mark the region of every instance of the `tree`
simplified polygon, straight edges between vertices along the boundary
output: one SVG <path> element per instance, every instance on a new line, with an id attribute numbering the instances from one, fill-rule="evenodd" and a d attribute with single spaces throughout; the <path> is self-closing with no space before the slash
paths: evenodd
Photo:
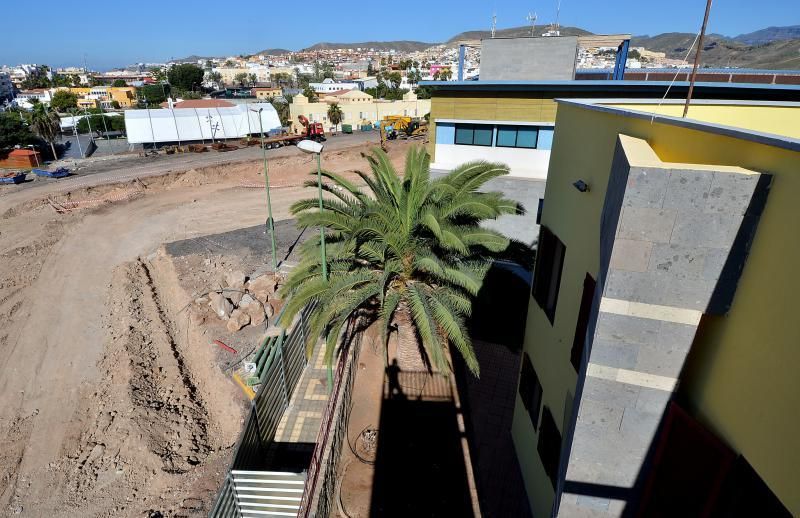
<path id="1" fill-rule="evenodd" d="M 343 118 L 343 113 L 341 109 L 337 103 L 332 103 L 329 107 L 327 111 L 327 115 L 329 120 L 336 128 L 338 131 L 338 126 L 341 122 Z"/>
<path id="2" fill-rule="evenodd" d="M 167 75 L 170 84 L 179 89 L 186 90 L 192 90 L 194 86 L 200 86 L 203 80 L 204 72 L 202 68 L 193 64 L 186 63 L 175 65 L 170 68 Z"/>
<path id="3" fill-rule="evenodd" d="M 239 83 L 242 87 L 244 86 L 248 79 L 248 74 L 244 72 L 239 72 L 241 73 L 237 73 L 234 77 L 234 81 Z"/>
<path id="4" fill-rule="evenodd" d="M 114 80 L 112 84 L 112 87 L 126 87 L 127 85 L 126 81 L 122 79 L 116 79 L 118 80 Z"/>
<path id="5" fill-rule="evenodd" d="M 222 81 L 222 77 L 221 73 L 213 71 L 207 74 L 208 80 L 215 84 L 217 88 L 221 85 Z"/>
<path id="6" fill-rule="evenodd" d="M 159 82 L 163 82 L 167 80 L 167 76 L 162 69 L 157 67 L 154 67 L 148 70 L 155 81 Z"/>
<path id="7" fill-rule="evenodd" d="M 60 130 L 60 119 L 58 115 L 54 110 L 49 110 L 43 103 L 36 103 L 29 114 L 28 119 L 32 131 L 48 143 L 52 151 L 53 159 L 57 159 L 57 155 L 54 143 L 57 136 Z"/>
<path id="8" fill-rule="evenodd" d="M 384 347 L 393 326 L 398 328 L 398 363 L 405 370 L 436 369 L 449 372 L 448 351 L 451 346 L 458 350 L 470 370 L 477 375 L 480 369 L 466 328 L 472 305 L 492 261 L 510 257 L 511 241 L 498 232 L 481 226 L 480 222 L 508 214 L 521 214 L 521 205 L 497 192 L 478 192 L 487 182 L 508 173 L 508 166 L 480 161 L 463 164 L 439 179 L 430 178 L 429 155 L 420 147 L 412 147 L 407 153 L 404 177 L 399 177 L 386 153 L 376 150 L 367 158 L 372 173 L 356 172 L 366 188 L 335 173 L 325 171 L 323 175 L 329 182 L 323 188 L 330 196 L 322 201 L 323 210 L 319 210 L 317 197 L 296 202 L 290 209 L 302 227 L 324 227 L 326 235 L 329 278 L 323 278 L 318 239 L 310 239 L 301 246 L 301 261 L 292 270 L 278 294 L 287 300 L 283 317 L 289 321 L 308 304 L 317 303 L 307 336 L 307 353 L 311 352 L 319 337 L 326 341 L 325 360 L 331 366 L 340 333 L 351 317 L 361 318 L 365 324 L 379 322 Z"/>
<path id="9" fill-rule="evenodd" d="M 229 68 L 236 66 L 236 63 L 233 61 L 229 59 L 224 62 L 224 67 Z"/>
<path id="10" fill-rule="evenodd" d="M 303 89 L 303 90 L 302 94 L 306 97 L 307 97 L 309 102 L 315 102 L 319 99 L 318 98 L 316 91 L 308 85 Z"/>
<path id="11" fill-rule="evenodd" d="M 251 86 L 255 86 L 257 81 L 257 75 L 254 73 L 250 73 L 248 76 L 249 83 Z"/>
<path id="12" fill-rule="evenodd" d="M 368 64 L 366 73 L 368 77 L 374 76 L 375 75 L 377 71 L 376 70 L 373 66 L 372 62 L 370 61 Z"/>
<path id="13" fill-rule="evenodd" d="M 145 85 L 137 90 L 137 94 L 142 101 L 146 101 L 147 106 L 152 107 L 166 101 L 171 91 L 171 86 L 168 84 L 155 84 Z"/>
<path id="14" fill-rule="evenodd" d="M 73 74 L 70 76 L 71 86 L 75 87 L 79 87 L 82 83 L 81 80 L 80 75 L 76 74 Z"/>
<path id="15" fill-rule="evenodd" d="M 33 144 L 37 141 L 36 136 L 32 133 L 30 129 L 23 121 L 21 112 L 12 110 L 0 112 L 0 151 L 12 148 L 17 145 L 24 146 Z"/>
<path id="16" fill-rule="evenodd" d="M 288 126 L 290 122 L 290 110 L 291 96 L 285 96 L 284 98 L 278 97 L 274 97 L 269 100 L 270 104 L 274 107 L 276 111 L 282 126 Z"/>
<path id="17" fill-rule="evenodd" d="M 67 90 L 58 90 L 53 95 L 50 105 L 52 109 L 58 112 L 68 112 L 69 110 L 77 107 L 78 96 L 75 94 Z"/>
<path id="18" fill-rule="evenodd" d="M 452 77 L 452 72 L 450 68 L 449 67 L 445 67 L 439 71 L 439 76 L 440 80 L 445 81 L 449 81 Z"/>

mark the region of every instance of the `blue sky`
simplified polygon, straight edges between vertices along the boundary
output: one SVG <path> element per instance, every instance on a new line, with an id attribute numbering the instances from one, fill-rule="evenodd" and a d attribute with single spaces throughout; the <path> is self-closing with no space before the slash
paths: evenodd
<path id="1" fill-rule="evenodd" d="M 342 42 L 407 39 L 433 42 L 442 41 L 461 31 L 490 28 L 492 9 L 497 10 L 498 28 L 526 25 L 525 16 L 530 10 L 538 13 L 538 24 L 549 23 L 555 18 L 556 0 L 541 1 L 495 0 L 401 0 L 397 2 L 250 2 L 195 0 L 191 2 L 154 0 L 88 5 L 66 4 L 61 0 L 41 0 L 36 3 L 35 23 L 4 23 L 0 64 L 32 62 L 61 66 L 82 64 L 85 54 L 90 68 L 105 69 L 143 61 L 161 61 L 189 55 L 229 55 L 255 52 L 268 48 L 298 49 L 320 41 Z M 562 0 L 560 21 L 564 25 L 578 26 L 596 33 L 629 32 L 635 34 L 654 34 L 664 32 L 697 32 L 702 19 L 705 0 Z M 757 3 L 750 0 L 717 0 L 712 8 L 709 31 L 733 36 L 773 25 L 791 25 L 800 23 L 798 0 L 769 0 Z M 42 34 L 33 34 L 32 27 L 43 29 Z"/>

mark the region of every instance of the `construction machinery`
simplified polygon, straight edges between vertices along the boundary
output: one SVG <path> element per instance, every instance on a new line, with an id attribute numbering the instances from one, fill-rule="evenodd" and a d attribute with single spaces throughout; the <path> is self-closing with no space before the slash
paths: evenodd
<path id="1" fill-rule="evenodd" d="M 318 142 L 322 142 L 326 140 L 324 133 L 324 129 L 322 124 L 318 122 L 310 122 L 304 115 L 298 115 L 298 121 L 303 127 L 303 131 L 298 134 L 285 134 L 265 138 L 263 142 L 263 146 L 268 149 L 291 145 L 295 145 L 303 140 L 309 139 Z"/>
<path id="2" fill-rule="evenodd" d="M 428 129 L 427 122 L 421 118 L 414 118 L 406 116 L 385 116 L 379 125 L 382 148 L 387 140 L 424 138 L 427 134 Z"/>

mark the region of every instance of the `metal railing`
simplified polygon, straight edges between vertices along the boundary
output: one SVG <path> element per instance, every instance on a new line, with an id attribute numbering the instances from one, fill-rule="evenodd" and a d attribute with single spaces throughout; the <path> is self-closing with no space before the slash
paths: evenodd
<path id="1" fill-rule="evenodd" d="M 346 434 L 352 401 L 352 391 L 355 377 L 358 354 L 361 346 L 362 333 L 353 333 L 351 324 L 343 341 L 347 346 L 342 358 L 337 366 L 333 386 L 318 434 L 309 469 L 300 509 L 297 516 L 302 518 L 313 517 L 326 517 L 330 515 L 335 496 L 337 467 L 341 456 L 342 447 L 346 439 Z"/>
<path id="2" fill-rule="evenodd" d="M 251 402 L 251 408 L 238 441 L 231 466 L 218 494 L 209 516 L 213 518 L 243 518 L 242 503 L 237 495 L 237 488 L 234 482 L 234 474 L 238 472 L 252 472 L 277 473 L 266 471 L 270 468 L 265 463 L 267 451 L 273 441 L 276 429 L 289 403 L 293 392 L 302 375 L 306 363 L 305 350 L 305 339 L 309 331 L 309 317 L 314 308 L 310 306 L 304 309 L 295 325 L 278 336 L 265 338 L 255 356 L 256 372 L 260 385 L 255 397 Z M 282 314 L 276 319 L 276 323 L 280 321 Z"/>

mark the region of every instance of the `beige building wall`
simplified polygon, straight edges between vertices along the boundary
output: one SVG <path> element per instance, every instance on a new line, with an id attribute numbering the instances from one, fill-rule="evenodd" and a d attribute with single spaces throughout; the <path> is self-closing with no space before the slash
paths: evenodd
<path id="1" fill-rule="evenodd" d="M 327 112 L 331 104 L 338 103 L 343 115 L 342 124 L 350 124 L 356 126 L 361 124 L 374 123 L 388 116 L 395 116 L 422 117 L 431 112 L 431 99 L 417 99 L 416 95 L 410 92 L 405 95 L 403 100 L 393 101 L 376 100 L 370 95 L 364 92 L 354 90 L 340 96 L 325 96 L 322 101 L 309 103 L 307 98 L 301 94 L 295 95 L 290 106 L 290 111 L 292 122 L 292 129 L 299 131 L 303 129 L 297 120 L 298 115 L 304 115 L 310 122 L 321 122 L 327 131 L 332 126 L 328 120 Z"/>

